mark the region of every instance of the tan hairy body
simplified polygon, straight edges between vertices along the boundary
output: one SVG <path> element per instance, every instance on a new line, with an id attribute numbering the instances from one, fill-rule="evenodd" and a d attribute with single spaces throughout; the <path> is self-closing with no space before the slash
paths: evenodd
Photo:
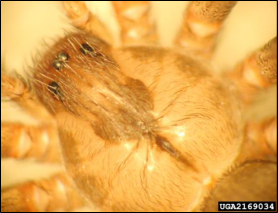
<path id="1" fill-rule="evenodd" d="M 203 60 L 194 56 L 155 46 L 146 46 L 114 48 L 96 36 L 87 33 L 80 32 L 68 34 L 57 42 L 42 58 L 36 65 L 32 82 L 35 95 L 48 110 L 56 121 L 65 165 L 68 172 L 78 189 L 88 201 L 105 211 L 190 211 L 197 210 L 215 185 L 215 181 L 221 177 L 239 156 L 244 139 L 244 126 L 242 122 L 242 109 L 244 105 L 239 98 L 238 90 L 232 87 L 233 83 L 229 80 L 215 76 L 212 69 Z"/>

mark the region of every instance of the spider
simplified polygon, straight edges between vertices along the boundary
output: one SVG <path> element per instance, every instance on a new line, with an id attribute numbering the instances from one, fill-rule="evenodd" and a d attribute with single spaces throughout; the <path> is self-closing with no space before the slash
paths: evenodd
<path id="1" fill-rule="evenodd" d="M 261 121 L 254 121 L 243 118 L 258 93 L 276 84 L 277 74 L 277 42 L 274 38 L 266 45 L 249 56 L 235 68 L 222 75 L 215 75 L 213 66 L 209 62 L 215 49 L 217 38 L 223 22 L 235 5 L 235 2 L 192 2 L 188 5 L 181 29 L 175 41 L 175 49 L 165 48 L 158 45 L 158 35 L 155 25 L 150 18 L 150 3 L 140 2 L 112 2 L 121 30 L 122 47 L 114 47 L 113 39 L 103 24 L 91 13 L 83 2 L 64 2 L 64 10 L 74 26 L 81 30 L 66 33 L 35 60 L 31 75 L 26 80 L 18 75 L 12 75 L 1 71 L 1 100 L 9 99 L 15 102 L 39 122 L 36 126 L 17 123 L 1 122 L 1 157 L 21 159 L 32 158 L 42 162 L 64 163 L 66 170 L 49 178 L 27 182 L 14 186 L 1 189 L 1 211 L 69 211 L 86 204 L 103 211 L 214 211 L 218 208 L 217 201 L 276 201 L 276 196 L 277 117 L 268 118 Z"/>

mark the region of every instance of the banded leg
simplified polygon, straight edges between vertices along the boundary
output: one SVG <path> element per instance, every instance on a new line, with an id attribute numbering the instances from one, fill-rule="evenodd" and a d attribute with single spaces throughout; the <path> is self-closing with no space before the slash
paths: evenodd
<path id="1" fill-rule="evenodd" d="M 29 182 L 13 187 L 1 189 L 1 212 L 40 212 L 71 211 L 83 205 L 83 202 L 73 186 L 71 181 L 66 175 L 62 174 L 58 174 L 49 179 Z"/>
<path id="2" fill-rule="evenodd" d="M 252 54 L 235 68 L 232 72 L 228 73 L 228 77 L 234 82 L 236 86 L 239 90 L 239 93 L 244 104 L 249 104 L 253 102 L 254 97 L 259 91 L 267 88 L 277 83 L 277 37 L 275 37 L 267 44 L 262 48 Z"/>
<path id="3" fill-rule="evenodd" d="M 58 153 L 57 153 L 59 149 L 58 144 L 58 136 L 55 129 L 50 126 L 42 126 L 38 127 L 26 126 L 21 124 L 9 123 L 1 123 L 1 158 L 15 158 L 19 159 L 24 158 L 34 158 L 38 160 L 52 162 L 62 161 L 61 160 Z"/>
<path id="4" fill-rule="evenodd" d="M 49 113 L 35 97 L 32 93 L 27 83 L 19 76 L 15 76 L 9 75 L 3 72 L 1 75 L 1 100 L 6 98 L 15 102 L 24 110 L 40 122 L 40 126 L 36 127 L 25 126 L 20 124 L 5 123 L 1 123 L 1 157 L 8 157 L 19 158 L 30 157 L 42 160 L 53 161 L 60 161 L 57 152 L 58 137 L 56 131 L 55 121 Z"/>
<path id="5" fill-rule="evenodd" d="M 237 2 L 235 1 L 192 1 L 189 5 L 186 12 L 183 23 L 182 28 L 178 35 L 176 39 L 176 44 L 181 47 L 185 50 L 207 58 L 211 57 L 212 53 L 215 48 L 217 36 L 220 30 L 225 19 Z"/>
<path id="6" fill-rule="evenodd" d="M 54 125 L 55 121 L 53 118 L 45 108 L 39 101 L 32 93 L 30 88 L 27 82 L 23 80 L 24 79 L 20 76 L 15 76 L 9 75 L 4 72 L 1 71 L 1 100 L 6 99 L 13 101 L 20 106 L 23 110 L 27 112 L 33 117 L 37 119 L 43 123 L 44 124 L 50 125 Z"/>
<path id="7" fill-rule="evenodd" d="M 157 43 L 158 39 L 158 34 L 157 34 L 155 25 L 150 16 L 150 1 L 112 1 L 116 14 L 119 23 L 121 27 L 121 38 L 124 45 L 136 45 L 152 43 Z"/>
<path id="8" fill-rule="evenodd" d="M 83 1 L 63 1 L 63 5 L 66 13 L 69 18 L 72 22 L 72 25 L 82 30 L 84 30 L 102 39 L 108 43 L 112 45 L 113 43 L 113 38 L 109 31 L 108 30 L 100 20 L 90 12 L 86 5 Z"/>
<path id="9" fill-rule="evenodd" d="M 237 162 L 243 162 L 247 160 L 255 160 L 253 159 L 262 160 L 276 160 L 277 156 L 277 117 L 273 118 L 266 119 L 260 122 L 253 122 L 251 121 L 246 124 L 245 129 L 245 139 L 241 150 L 240 155 L 237 160 Z"/>

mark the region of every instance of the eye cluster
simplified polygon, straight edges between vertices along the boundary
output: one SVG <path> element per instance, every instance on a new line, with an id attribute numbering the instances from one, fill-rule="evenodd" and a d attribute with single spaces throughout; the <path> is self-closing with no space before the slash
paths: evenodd
<path id="1" fill-rule="evenodd" d="M 55 70 L 59 71 L 68 63 L 70 58 L 69 54 L 65 52 L 61 52 L 56 58 L 53 62 L 53 66 Z M 87 43 L 83 43 L 80 48 L 80 50 L 83 55 L 90 55 L 94 57 L 101 56 L 101 54 L 99 53 L 92 47 Z"/>
<path id="2" fill-rule="evenodd" d="M 55 70 L 60 71 L 66 64 L 69 60 L 70 57 L 68 53 L 62 52 L 58 55 L 58 56 L 53 62 L 53 68 L 54 66 Z"/>
<path id="3" fill-rule="evenodd" d="M 61 71 L 63 67 L 67 64 L 70 58 L 69 54 L 65 52 L 61 52 L 56 58 L 53 62 L 53 66 L 56 71 Z M 48 90 L 54 95 L 59 95 L 59 84 L 54 81 L 48 84 Z"/>
<path id="4" fill-rule="evenodd" d="M 53 68 L 57 71 L 61 71 L 67 64 L 70 60 L 70 55 L 65 51 L 63 51 L 58 54 L 58 56 L 53 60 L 52 64 Z M 79 51 L 85 56 L 97 57 L 102 56 L 104 56 L 100 53 L 89 44 L 86 42 L 85 42 L 81 44 L 80 47 Z M 48 89 L 53 95 L 58 96 L 60 95 L 59 86 L 57 82 L 53 81 L 48 84 Z"/>

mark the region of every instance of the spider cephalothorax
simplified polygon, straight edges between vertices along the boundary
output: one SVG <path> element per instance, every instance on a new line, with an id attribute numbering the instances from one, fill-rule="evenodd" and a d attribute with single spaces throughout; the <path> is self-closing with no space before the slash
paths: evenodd
<path id="1" fill-rule="evenodd" d="M 277 42 L 274 38 L 267 47 L 257 52 L 256 57 L 249 59 L 237 69 L 226 76 L 216 76 L 206 60 L 211 57 L 218 32 L 225 18 L 236 2 L 192 2 L 189 6 L 183 27 L 175 43 L 180 47 L 174 50 L 157 46 L 155 26 L 149 19 L 149 2 L 113 2 L 119 22 L 122 28 L 122 39 L 124 46 L 115 48 L 105 28 L 88 10 L 83 2 L 64 2 L 66 12 L 75 25 L 83 30 L 67 34 L 50 47 L 34 67 L 33 76 L 29 79 L 32 88 L 30 92 L 18 87 L 20 80 L 3 74 L 1 78 L 3 95 L 11 97 L 29 111 L 33 111 L 35 103 L 48 111 L 39 118 L 46 117 L 50 120 L 43 123 L 57 128 L 64 164 L 68 173 L 49 180 L 49 185 L 39 182 L 25 184 L 16 189 L 7 189 L 2 192 L 1 207 L 8 210 L 12 209 L 11 190 L 16 190 L 22 198 L 22 209 L 51 211 L 55 197 L 63 200 L 62 207 L 69 209 L 80 205 L 81 201 L 74 205 L 68 197 L 75 196 L 79 192 L 84 200 L 104 211 L 188 211 L 217 209 L 215 203 L 220 193 L 225 199 L 233 199 L 226 190 L 226 186 L 240 174 L 245 172 L 254 185 L 268 172 L 265 184 L 273 189 L 277 186 L 273 181 L 276 177 L 275 171 L 276 167 L 275 129 L 276 119 L 265 121 L 257 128 L 258 136 L 254 138 L 255 144 L 249 144 L 247 134 L 255 130 L 254 126 L 247 128 L 242 117 L 245 108 L 252 100 L 253 94 L 276 82 L 277 75 L 276 60 Z M 249 196 L 242 193 L 234 199 L 261 199 L 260 196 Z M 37 192 L 47 205 L 39 205 L 33 197 Z M 266 189 L 265 200 L 275 200 L 275 193 L 269 193 Z M 31 94 L 33 98 L 26 104 L 21 100 L 27 97 L 25 93 Z M 247 159 L 262 159 L 267 161 L 242 163 Z M 248 188 L 243 178 L 237 187 Z M 60 192 L 57 188 L 57 182 L 67 189 Z M 24 195 L 29 199 L 25 207 Z M 11 96 L 18 90 L 18 96 Z M 241 166 L 233 168 L 237 163 Z M 28 156 L 29 149 L 24 154 Z M 265 165 L 269 169 L 262 169 Z M 5 155 L 10 156 L 6 150 Z M 264 68 L 267 72 L 267 79 Z"/>

